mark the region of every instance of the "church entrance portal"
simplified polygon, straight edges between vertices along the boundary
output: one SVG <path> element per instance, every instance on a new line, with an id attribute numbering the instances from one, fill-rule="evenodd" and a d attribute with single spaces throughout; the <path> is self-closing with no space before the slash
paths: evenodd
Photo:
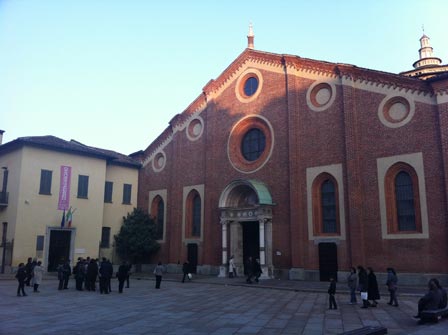
<path id="1" fill-rule="evenodd" d="M 243 273 L 245 263 L 250 256 L 254 259 L 259 259 L 263 272 L 262 277 L 267 278 L 273 276 L 272 241 L 272 206 L 274 205 L 269 191 L 266 185 L 260 181 L 249 179 L 251 180 L 235 180 L 226 187 L 222 193 L 219 202 L 219 207 L 221 211 L 220 220 L 222 231 L 222 264 L 220 268 L 219 276 L 222 277 L 226 276 L 228 270 L 227 266 L 230 256 L 234 256 L 234 262 L 237 269 L 237 273 Z"/>
<path id="2" fill-rule="evenodd" d="M 250 256 L 253 260 L 259 258 L 260 251 L 259 230 L 259 221 L 249 221 L 242 223 L 243 231 L 243 259 L 245 264 Z M 245 270 L 245 274 L 247 274 L 246 269 Z"/>
<path id="3" fill-rule="evenodd" d="M 70 259 L 71 230 L 50 230 L 50 238 L 48 258 L 48 272 L 56 271 L 58 264 L 62 261 L 66 261 Z"/>

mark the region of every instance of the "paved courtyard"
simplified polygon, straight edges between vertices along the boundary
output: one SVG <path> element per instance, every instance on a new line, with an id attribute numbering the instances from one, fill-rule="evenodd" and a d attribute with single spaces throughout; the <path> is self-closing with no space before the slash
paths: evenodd
<path id="1" fill-rule="evenodd" d="M 85 334 L 210 334 L 218 335 L 231 334 L 336 334 L 368 325 L 379 325 L 387 327 L 389 334 L 448 334 L 448 320 L 442 320 L 438 324 L 418 326 L 412 317 L 416 310 L 418 296 L 412 294 L 400 296 L 400 304 L 398 308 L 387 305 L 384 296 L 377 308 L 361 309 L 359 305 L 348 305 L 348 293 L 341 291 L 337 296 L 339 310 L 328 310 L 324 283 L 307 288 L 306 284 L 294 283 L 302 288 L 276 286 L 275 281 L 246 286 L 241 278 L 231 280 L 199 279 L 182 284 L 177 277 L 164 280 L 160 290 L 155 290 L 153 279 L 131 280 L 131 287 L 122 294 L 117 294 L 117 281 L 113 280 L 113 293 L 101 296 L 99 292 L 75 291 L 73 279 L 69 290 L 57 291 L 57 281 L 53 279 L 44 280 L 40 288 L 41 293 L 33 293 L 31 288 L 27 287 L 28 297 L 16 297 L 17 282 L 13 280 L 0 280 L 0 334 L 56 334 L 60 335 Z"/>

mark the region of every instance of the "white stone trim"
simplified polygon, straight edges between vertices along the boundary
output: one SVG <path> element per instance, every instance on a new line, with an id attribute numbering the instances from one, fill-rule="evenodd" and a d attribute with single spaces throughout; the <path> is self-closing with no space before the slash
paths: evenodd
<path id="1" fill-rule="evenodd" d="M 321 241 L 332 240 L 330 241 L 339 240 L 346 240 L 345 208 L 343 176 L 342 164 L 334 164 L 325 166 L 311 167 L 306 169 L 307 195 L 307 205 L 308 227 L 308 236 L 309 240 L 313 240 L 317 239 Z M 312 186 L 315 178 L 323 173 L 327 173 L 334 177 L 337 183 L 338 190 L 339 208 L 340 234 L 339 236 L 315 236 L 313 226 L 313 215 L 312 192 Z"/>
<path id="2" fill-rule="evenodd" d="M 198 114 L 197 116 L 193 118 L 189 121 L 185 131 L 186 133 L 187 138 L 191 141 L 195 141 L 199 139 L 202 135 L 204 131 L 205 124 L 203 119 Z M 189 128 L 192 122 L 198 120 L 201 125 L 201 129 L 199 134 L 197 135 L 192 136 L 189 132 Z"/>
<path id="3" fill-rule="evenodd" d="M 166 165 L 167 158 L 165 152 L 162 150 L 160 150 L 155 153 L 153 158 L 152 161 L 152 168 L 154 172 L 159 172 L 163 170 Z M 163 164 L 159 167 L 155 165 L 158 164 L 158 163 L 156 159 L 159 155 L 160 154 L 163 158 Z"/>
<path id="4" fill-rule="evenodd" d="M 151 210 L 153 200 L 159 195 L 162 199 L 164 203 L 164 212 L 163 231 L 163 235 L 161 240 L 158 240 L 158 242 L 163 243 L 165 242 L 166 231 L 167 227 L 166 225 L 167 219 L 167 189 L 159 189 L 161 190 L 157 190 L 149 191 L 148 198 L 148 208 Z"/>
<path id="5" fill-rule="evenodd" d="M 415 104 L 412 97 L 412 94 L 402 94 L 398 95 L 394 94 L 388 94 L 381 102 L 378 108 L 378 117 L 382 124 L 389 128 L 397 128 L 401 127 L 405 125 L 411 121 L 415 113 Z M 395 98 L 401 98 L 407 101 L 409 105 L 409 110 L 408 114 L 404 119 L 399 122 L 394 123 L 387 120 L 384 115 L 384 109 L 386 105 L 390 100 Z"/>
<path id="6" fill-rule="evenodd" d="M 377 159 L 378 182 L 381 222 L 382 239 L 425 239 L 429 238 L 428 219 L 427 209 L 426 190 L 423 157 L 421 152 L 416 153 L 400 155 L 381 158 Z M 386 199 L 385 192 L 385 176 L 390 167 L 399 162 L 403 162 L 413 167 L 417 175 L 420 199 L 420 209 L 421 215 L 422 233 L 408 234 L 399 234 L 401 233 L 391 234 L 388 233 L 387 224 Z"/>
<path id="7" fill-rule="evenodd" d="M 308 88 L 306 96 L 306 101 L 309 108 L 313 111 L 318 112 L 323 111 L 327 109 L 332 105 L 335 100 L 336 96 L 336 86 L 334 82 L 334 81 L 333 81 L 320 80 L 316 81 Z M 320 85 L 321 84 L 327 84 L 330 86 L 331 90 L 331 96 L 329 100 L 324 104 L 321 106 L 316 106 L 312 103 L 311 99 L 311 95 L 313 91 L 316 86 Z"/>
<path id="8" fill-rule="evenodd" d="M 258 97 L 262 90 L 263 84 L 263 77 L 260 71 L 254 68 L 247 68 L 245 71 L 240 74 L 238 79 L 237 80 L 235 88 L 235 93 L 238 100 L 243 103 L 248 103 L 253 101 Z M 242 87 L 244 84 L 243 80 L 245 80 L 249 77 L 245 76 L 248 74 L 253 74 L 257 77 L 258 81 L 258 87 L 256 91 L 253 95 L 249 97 L 243 96 L 240 94 Z"/>
<path id="9" fill-rule="evenodd" d="M 267 118 L 260 115 L 252 114 L 244 117 L 235 123 L 230 132 L 227 142 L 227 156 L 229 161 L 234 169 L 241 173 L 248 174 L 253 173 L 263 168 L 266 163 L 270 160 L 275 144 L 275 135 L 274 130 L 271 124 Z M 263 163 L 255 169 L 248 171 L 242 170 L 237 167 L 232 160 L 230 153 L 231 149 L 230 147 L 232 135 L 235 130 L 238 129 L 240 123 L 248 118 L 260 118 L 265 122 L 269 129 L 272 140 L 270 148 L 265 148 L 270 150 L 269 151 L 268 155 Z"/>

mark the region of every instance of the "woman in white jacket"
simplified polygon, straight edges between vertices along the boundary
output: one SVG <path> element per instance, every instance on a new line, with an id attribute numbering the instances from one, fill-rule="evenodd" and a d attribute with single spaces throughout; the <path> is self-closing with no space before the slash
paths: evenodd
<path id="1" fill-rule="evenodd" d="M 41 266 L 42 262 L 40 261 L 39 260 L 35 266 L 34 265 L 33 272 L 33 278 L 34 288 L 34 292 L 38 293 L 40 292 L 38 289 L 38 288 L 42 281 L 43 273 L 43 267 Z"/>

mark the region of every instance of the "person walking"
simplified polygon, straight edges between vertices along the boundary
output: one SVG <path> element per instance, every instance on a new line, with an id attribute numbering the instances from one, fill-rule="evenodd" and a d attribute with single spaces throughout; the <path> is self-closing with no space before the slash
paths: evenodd
<path id="1" fill-rule="evenodd" d="M 355 304 L 357 303 L 356 294 L 356 290 L 358 283 L 358 276 L 354 267 L 351 267 L 350 269 L 350 273 L 347 278 L 347 284 L 349 288 L 350 292 L 350 304 Z"/>
<path id="2" fill-rule="evenodd" d="M 330 284 L 328 289 L 329 299 L 329 309 L 337 309 L 337 306 L 335 298 L 336 288 L 336 283 L 334 279 L 334 278 L 331 277 L 330 280 Z"/>
<path id="3" fill-rule="evenodd" d="M 376 301 L 380 299 L 380 295 L 376 276 L 372 268 L 368 266 L 368 298 L 369 306 L 373 307 L 377 307 L 378 303 Z"/>
<path id="4" fill-rule="evenodd" d="M 132 264 L 128 262 L 126 262 L 127 269 L 126 284 L 126 288 L 130 288 L 130 277 L 132 269 Z"/>
<path id="5" fill-rule="evenodd" d="M 188 278 L 189 282 L 191 280 L 190 275 L 191 270 L 190 269 L 190 265 L 188 261 L 188 260 L 184 262 L 182 268 L 183 274 L 182 283 L 186 282 L 185 281 L 185 278 Z"/>
<path id="6" fill-rule="evenodd" d="M 123 262 L 119 267 L 117 274 L 119 285 L 118 289 L 119 293 L 122 293 L 123 291 L 124 283 L 125 281 L 128 277 L 128 271 L 129 267 L 127 263 L 125 262 Z"/>
<path id="7" fill-rule="evenodd" d="M 229 260 L 229 278 L 233 278 L 237 276 L 236 273 L 236 269 L 234 261 L 234 256 L 232 255 Z"/>
<path id="8" fill-rule="evenodd" d="M 162 280 L 163 271 L 163 267 L 161 262 L 158 262 L 158 265 L 155 267 L 154 272 L 156 278 L 156 282 L 155 287 L 156 289 L 160 289 L 160 285 Z"/>
<path id="9" fill-rule="evenodd" d="M 360 265 L 357 267 L 358 273 L 358 286 L 359 290 L 361 293 L 361 297 L 363 304 L 364 305 L 360 308 L 367 308 L 369 307 L 368 300 L 368 275 L 365 269 Z"/>
<path id="10" fill-rule="evenodd" d="M 43 267 L 41 266 L 42 262 L 40 261 L 38 261 L 36 265 L 33 268 L 33 292 L 37 293 L 41 292 L 38 289 L 40 284 L 41 284 L 43 276 Z"/>
<path id="11" fill-rule="evenodd" d="M 396 293 L 397 291 L 397 285 L 398 279 L 396 273 L 394 269 L 389 267 L 388 269 L 387 267 L 387 279 L 386 284 L 388 288 L 389 294 L 389 300 L 388 304 L 397 307 L 399 306 Z"/>
<path id="12" fill-rule="evenodd" d="M 25 266 L 26 275 L 25 284 L 26 286 L 30 286 L 32 277 L 33 264 L 32 259 L 33 258 L 29 257 Z"/>
<path id="13" fill-rule="evenodd" d="M 252 284 L 252 279 L 254 271 L 254 264 L 253 260 L 251 256 L 249 256 L 246 263 L 245 268 L 246 273 L 247 277 L 246 279 L 246 283 L 251 284 Z"/>
<path id="14" fill-rule="evenodd" d="M 27 296 L 24 289 L 25 285 L 25 282 L 27 278 L 27 274 L 25 265 L 24 263 L 20 263 L 16 274 L 15 277 L 18 281 L 17 296 L 21 296 L 21 292 L 23 296 Z"/>
<path id="15" fill-rule="evenodd" d="M 262 269 L 261 267 L 260 260 L 258 259 L 256 259 L 254 265 L 254 270 L 253 268 L 255 278 L 255 282 L 258 283 L 259 281 L 259 279 L 262 273 Z"/>

